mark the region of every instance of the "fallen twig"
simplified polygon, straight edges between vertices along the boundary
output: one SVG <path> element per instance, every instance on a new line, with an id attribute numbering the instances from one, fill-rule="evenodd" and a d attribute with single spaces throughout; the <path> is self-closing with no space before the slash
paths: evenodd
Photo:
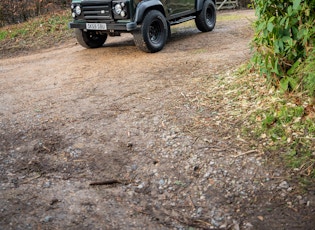
<path id="1" fill-rule="evenodd" d="M 26 184 L 32 181 L 33 180 L 40 178 L 42 175 L 43 174 L 38 174 L 37 176 L 30 178 L 20 183 L 21 184 Z"/>
<path id="2" fill-rule="evenodd" d="M 243 153 L 241 153 L 237 155 L 233 156 L 235 158 L 246 155 L 253 153 L 257 153 L 256 152 L 258 153 L 260 151 L 256 150 L 251 150 L 247 151 Z"/>
<path id="3" fill-rule="evenodd" d="M 193 221 L 196 223 L 200 223 L 203 224 L 207 226 L 212 226 L 212 224 L 202 220 L 198 219 Z"/>
<path id="4" fill-rule="evenodd" d="M 113 179 L 112 180 L 100 181 L 92 182 L 88 185 L 92 186 L 107 185 L 122 184 L 130 184 L 126 181 L 124 181 Z"/>

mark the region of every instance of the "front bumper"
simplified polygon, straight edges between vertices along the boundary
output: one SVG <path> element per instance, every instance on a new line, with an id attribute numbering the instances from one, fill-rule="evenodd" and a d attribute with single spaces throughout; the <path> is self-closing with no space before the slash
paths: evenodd
<path id="1" fill-rule="evenodd" d="M 126 23 L 106 23 L 107 27 L 107 30 L 104 31 L 132 31 L 136 29 L 137 27 L 137 26 L 136 22 L 128 22 Z M 74 28 L 82 29 L 86 29 L 86 23 L 82 22 L 70 22 L 69 24 L 69 28 L 73 29 Z"/>

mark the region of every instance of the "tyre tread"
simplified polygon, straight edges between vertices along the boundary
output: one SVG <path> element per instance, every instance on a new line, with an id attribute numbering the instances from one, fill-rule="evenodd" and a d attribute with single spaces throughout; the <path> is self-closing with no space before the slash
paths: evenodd
<path id="1" fill-rule="evenodd" d="M 105 36 L 104 34 L 101 40 L 97 42 L 93 41 L 89 41 L 89 39 L 85 37 L 84 33 L 86 33 L 83 30 L 79 29 L 75 29 L 75 36 L 79 44 L 84 47 L 89 49 L 92 48 L 97 48 L 102 46 L 105 42 L 107 38 L 107 37 L 106 33 Z"/>
<path id="2" fill-rule="evenodd" d="M 200 31 L 204 32 L 208 32 L 213 30 L 215 26 L 216 20 L 216 15 L 214 17 L 214 21 L 212 26 L 209 26 L 207 23 L 206 12 L 205 12 L 208 8 L 209 5 L 211 5 L 211 6 L 214 11 L 213 13 L 216 14 L 215 10 L 216 11 L 215 5 L 212 0 L 206 0 L 204 3 L 202 10 L 197 15 L 195 19 L 195 22 L 196 26 Z"/>
<path id="3" fill-rule="evenodd" d="M 166 20 L 164 16 L 160 11 L 156 10 L 149 10 L 145 15 L 142 22 L 141 28 L 134 31 L 133 33 L 135 45 L 141 50 L 148 53 L 153 53 L 162 50 L 167 40 L 168 34 L 168 28 Z M 163 22 L 164 30 L 164 37 L 162 42 L 160 46 L 155 46 L 149 43 L 151 42 L 147 41 L 148 39 L 146 33 L 147 33 L 146 28 L 145 28 L 150 21 L 151 20 L 155 18 L 156 17 L 160 17 L 162 24 Z"/>

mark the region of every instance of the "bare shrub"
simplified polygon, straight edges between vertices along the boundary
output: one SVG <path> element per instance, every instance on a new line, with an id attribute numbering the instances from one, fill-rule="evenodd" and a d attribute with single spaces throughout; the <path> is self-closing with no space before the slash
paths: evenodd
<path id="1" fill-rule="evenodd" d="M 30 18 L 40 15 L 56 11 L 64 8 L 70 5 L 71 0 L 1 0 L 0 5 L 0 26 L 24 22 Z"/>

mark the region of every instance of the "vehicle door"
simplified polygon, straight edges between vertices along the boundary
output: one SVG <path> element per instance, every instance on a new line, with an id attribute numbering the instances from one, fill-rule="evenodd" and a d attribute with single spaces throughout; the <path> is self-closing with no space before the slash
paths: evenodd
<path id="1" fill-rule="evenodd" d="M 178 16 L 182 14 L 184 14 L 190 11 L 193 11 L 195 6 L 195 0 L 166 0 L 167 9 L 168 13 L 171 17 Z"/>

